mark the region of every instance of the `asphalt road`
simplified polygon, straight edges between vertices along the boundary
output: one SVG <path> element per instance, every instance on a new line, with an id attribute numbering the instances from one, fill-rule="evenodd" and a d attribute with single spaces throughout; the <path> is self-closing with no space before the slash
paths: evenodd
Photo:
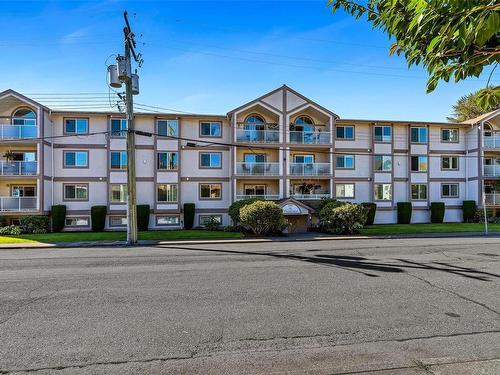
<path id="1" fill-rule="evenodd" d="M 500 238 L 447 238 L 438 239 L 372 240 L 200 245 L 133 248 L 0 250 L 0 373 L 71 374 L 210 374 L 283 373 L 348 374 L 360 372 L 382 374 L 500 374 Z"/>

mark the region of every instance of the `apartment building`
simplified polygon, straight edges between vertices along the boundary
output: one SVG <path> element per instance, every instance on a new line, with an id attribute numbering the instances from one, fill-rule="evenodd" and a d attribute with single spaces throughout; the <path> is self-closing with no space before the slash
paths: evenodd
<path id="1" fill-rule="evenodd" d="M 196 203 L 196 225 L 202 225 L 207 218 L 214 217 L 224 225 L 229 225 L 228 208 L 234 200 L 256 197 L 279 201 L 286 215 L 310 217 L 314 210 L 314 203 L 327 196 L 351 202 L 377 202 L 376 223 L 396 223 L 396 202 L 412 201 L 414 222 L 429 222 L 429 202 L 440 201 L 446 204 L 445 222 L 460 221 L 462 200 L 471 199 L 497 210 L 500 206 L 500 110 L 458 124 L 427 122 L 344 119 L 285 85 L 222 115 L 191 115 L 171 113 L 136 113 L 136 129 L 155 134 L 151 137 L 137 136 L 136 156 L 138 204 L 149 204 L 151 208 L 150 227 L 154 229 L 183 227 L 183 203 Z M 127 124 L 121 112 L 55 111 L 11 89 L 0 93 L 0 214 L 8 223 L 16 223 L 23 214 L 48 214 L 53 204 L 65 204 L 67 208 L 66 230 L 86 229 L 90 228 L 90 206 L 105 204 L 108 208 L 107 229 L 123 229 L 126 224 L 126 151 L 125 132 Z"/>

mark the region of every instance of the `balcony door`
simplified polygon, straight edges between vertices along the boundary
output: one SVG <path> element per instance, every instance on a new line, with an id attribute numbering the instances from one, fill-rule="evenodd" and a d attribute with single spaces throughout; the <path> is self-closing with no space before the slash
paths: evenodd
<path id="1" fill-rule="evenodd" d="M 307 155 L 294 155 L 294 163 L 307 164 L 313 164 L 315 161 L 315 156 L 310 154 L 305 154 Z"/>
<path id="2" fill-rule="evenodd" d="M 14 197 L 36 197 L 36 186 L 30 185 L 20 185 L 16 186 L 12 186 L 11 189 L 11 196 Z"/>
<path id="3" fill-rule="evenodd" d="M 244 192 L 245 196 L 260 196 L 264 197 L 266 194 L 266 186 L 265 184 L 259 185 L 254 184 L 250 185 L 244 185 Z"/>
<path id="4" fill-rule="evenodd" d="M 267 158 L 265 154 L 244 154 L 244 169 L 250 174 L 264 174 L 266 166 L 265 164 Z"/>

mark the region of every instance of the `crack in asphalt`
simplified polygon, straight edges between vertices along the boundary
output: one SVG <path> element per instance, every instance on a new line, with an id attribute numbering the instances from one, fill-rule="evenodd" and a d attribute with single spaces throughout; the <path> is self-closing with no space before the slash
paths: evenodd
<path id="1" fill-rule="evenodd" d="M 1 320 L 0 321 L 0 325 L 2 325 L 6 323 L 19 313 L 21 312 L 21 310 L 28 306 L 45 298 L 52 296 L 55 292 L 54 292 L 34 298 L 30 296 L 36 291 L 42 288 L 44 286 L 43 284 L 35 288 L 29 290 L 27 291 L 25 299 L 28 299 L 28 301 L 20 303 L 18 307 L 10 314 L 5 318 Z"/>

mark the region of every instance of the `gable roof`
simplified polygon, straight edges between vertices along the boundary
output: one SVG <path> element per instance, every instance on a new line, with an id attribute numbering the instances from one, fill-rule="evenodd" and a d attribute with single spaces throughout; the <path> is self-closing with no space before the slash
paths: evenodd
<path id="1" fill-rule="evenodd" d="M 282 207 L 287 204 L 294 204 L 303 208 L 311 213 L 314 213 L 315 211 L 316 210 L 312 207 L 306 204 L 291 197 L 287 198 L 285 198 L 281 199 L 276 202 L 280 207 Z"/>
<path id="2" fill-rule="evenodd" d="M 32 105 L 38 107 L 48 110 L 49 110 L 49 108 L 45 106 L 38 102 L 37 102 L 30 98 L 16 91 L 11 89 L 8 89 L 0 93 L 0 100 L 5 97 L 12 96 L 17 98 L 18 100 L 23 101 Z"/>
<path id="3" fill-rule="evenodd" d="M 497 109 L 489 112 L 476 117 L 475 118 L 464 121 L 461 123 L 472 125 L 474 125 L 481 122 L 490 120 L 498 115 L 500 115 L 500 108 Z"/>

